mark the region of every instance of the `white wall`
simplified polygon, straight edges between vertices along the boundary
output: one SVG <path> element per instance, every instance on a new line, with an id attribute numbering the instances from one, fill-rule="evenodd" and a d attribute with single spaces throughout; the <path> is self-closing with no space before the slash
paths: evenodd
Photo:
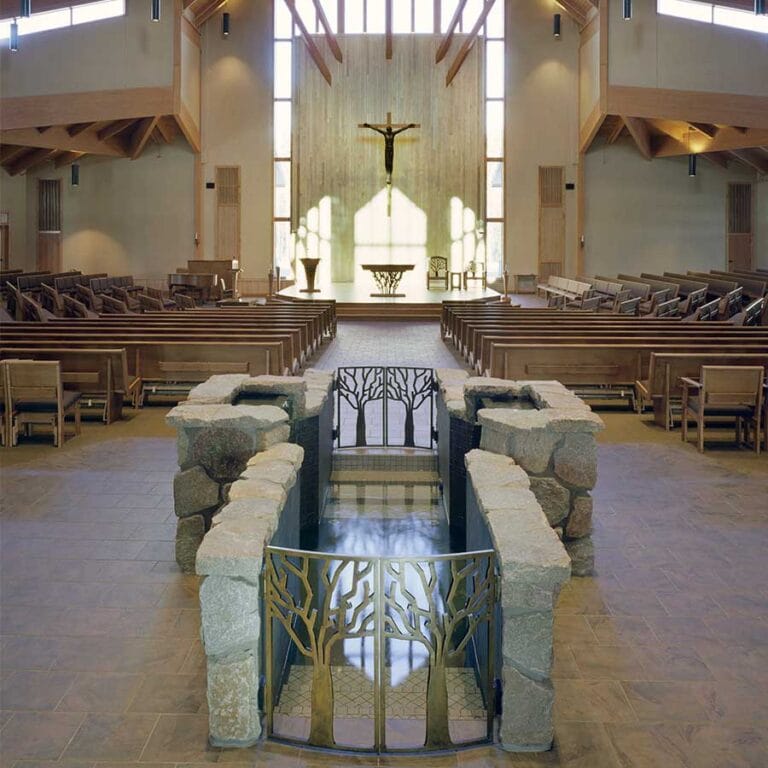
<path id="1" fill-rule="evenodd" d="M 726 171 L 700 158 L 696 178 L 687 175 L 687 157 L 644 160 L 629 139 L 622 139 L 614 145 L 592 150 L 585 157 L 586 208 L 585 213 L 585 273 L 613 276 L 619 272 L 629 273 L 697 270 L 726 269 L 726 195 L 728 181 L 754 181 L 755 176 L 735 163 Z"/>
<path id="2" fill-rule="evenodd" d="M 11 54 L 4 42 L 0 51 L 0 92 L 4 98 L 11 97 L 171 85 L 173 74 L 173 25 L 172 2 L 167 2 L 159 23 L 149 22 L 149 0 L 127 0 L 125 16 L 21 37 L 19 51 Z"/>
<path id="3" fill-rule="evenodd" d="M 30 175 L 27 181 L 27 266 L 34 267 L 36 258 L 37 179 L 42 178 L 62 178 L 62 194 L 63 268 L 114 274 L 132 274 L 138 277 L 164 277 L 186 263 L 194 254 L 194 224 L 191 200 L 194 172 L 194 157 L 188 146 L 179 139 L 174 145 L 150 145 L 138 160 L 85 158 L 81 162 L 79 187 L 73 188 L 70 183 L 70 168 L 46 169 Z"/>
<path id="4" fill-rule="evenodd" d="M 222 37 L 219 13 L 203 29 L 202 134 L 202 159 L 203 183 L 214 180 L 216 165 L 241 165 L 241 267 L 246 278 L 265 277 L 272 264 L 272 215 L 273 171 L 272 165 L 273 23 L 272 3 L 249 0 L 229 0 L 225 9 L 231 14 L 231 32 L 228 38 Z M 216 191 L 203 189 L 203 252 L 205 258 L 214 258 Z"/>
<path id="5" fill-rule="evenodd" d="M 655 88 L 736 93 L 759 96 L 768 96 L 768 35 L 657 14 L 655 0 L 641 0 L 633 3 L 633 18 L 629 21 L 623 21 L 620 2 L 606 2 L 609 12 L 609 80 L 610 84 Z"/>
<path id="6" fill-rule="evenodd" d="M 10 229 L 9 263 L 11 268 L 28 268 L 34 264 L 34 258 L 31 264 L 28 262 L 27 251 L 26 202 L 26 177 L 9 177 L 4 171 L 0 171 L 0 211 L 9 213 Z"/>
<path id="7" fill-rule="evenodd" d="M 538 272 L 538 166 L 565 165 L 566 182 L 576 181 L 578 157 L 579 98 L 578 65 L 579 34 L 576 25 L 563 13 L 561 40 L 554 40 L 552 33 L 552 14 L 557 9 L 551 0 L 506 0 L 506 164 L 506 260 L 510 274 Z M 565 196 L 566 234 L 566 275 L 575 271 L 576 191 L 566 191 Z"/>

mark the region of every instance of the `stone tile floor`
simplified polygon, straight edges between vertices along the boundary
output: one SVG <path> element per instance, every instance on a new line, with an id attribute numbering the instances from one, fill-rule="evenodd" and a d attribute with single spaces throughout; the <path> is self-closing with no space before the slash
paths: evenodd
<path id="1" fill-rule="evenodd" d="M 731 449 L 725 432 L 703 455 L 629 412 L 603 413 L 608 427 L 599 445 L 600 478 L 595 493 L 597 576 L 573 580 L 562 593 L 556 613 L 556 748 L 545 755 L 510 755 L 488 748 L 446 756 L 341 758 L 268 745 L 245 751 L 210 749 L 206 744 L 204 661 L 200 644 L 196 578 L 179 575 L 173 560 L 170 484 L 175 467 L 174 438 L 163 422 L 164 408 L 147 408 L 115 425 L 85 424 L 83 435 L 55 451 L 47 438 L 0 451 L 0 768 L 183 766 L 190 768 L 210 763 L 285 767 L 350 765 L 457 766 L 566 766 L 570 768 L 765 768 L 768 757 L 768 457 Z M 445 364 L 435 325 L 420 337 L 432 346 L 414 364 Z M 379 359 L 376 344 L 368 340 L 369 357 L 355 360 L 367 364 Z"/>

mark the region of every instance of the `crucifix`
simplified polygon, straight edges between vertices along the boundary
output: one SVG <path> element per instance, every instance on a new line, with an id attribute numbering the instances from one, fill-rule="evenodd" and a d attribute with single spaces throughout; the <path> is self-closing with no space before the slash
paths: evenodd
<path id="1" fill-rule="evenodd" d="M 384 136 L 385 146 L 385 159 L 386 181 L 387 186 L 391 187 L 394 156 L 394 142 L 396 135 L 405 131 L 411 128 L 419 128 L 420 124 L 411 123 L 409 124 L 392 124 L 391 119 L 391 112 L 387 112 L 387 124 L 372 124 L 368 123 L 358 124 L 358 127 L 371 129 Z"/>

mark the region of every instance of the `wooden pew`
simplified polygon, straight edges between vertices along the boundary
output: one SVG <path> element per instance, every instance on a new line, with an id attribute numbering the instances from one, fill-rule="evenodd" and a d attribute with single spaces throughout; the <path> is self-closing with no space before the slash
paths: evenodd
<path id="1" fill-rule="evenodd" d="M 83 393 L 82 405 L 86 407 L 93 404 L 102 405 L 102 418 L 108 424 L 122 417 L 123 399 L 129 398 L 134 404 L 138 403 L 141 381 L 128 373 L 128 361 L 125 349 L 93 348 L 75 349 L 63 347 L 45 347 L 39 346 L 10 348 L 3 346 L 0 350 L 0 359 L 11 359 L 57 360 L 61 363 L 62 380 L 66 388 L 72 388 Z"/>
<path id="2" fill-rule="evenodd" d="M 762 298 L 768 291 L 768 280 L 748 276 L 737 273 L 724 271 L 711 270 L 710 273 L 719 278 L 732 280 L 738 283 L 742 290 L 744 296 L 750 299 Z"/>
<path id="3" fill-rule="evenodd" d="M 762 352 L 706 353 L 680 352 L 651 352 L 647 378 L 636 382 L 636 399 L 638 414 L 647 407 L 652 405 L 655 423 L 669 431 L 674 425 L 675 405 L 679 403 L 682 394 L 681 377 L 697 378 L 702 365 L 762 365 L 768 368 L 768 350 Z"/>

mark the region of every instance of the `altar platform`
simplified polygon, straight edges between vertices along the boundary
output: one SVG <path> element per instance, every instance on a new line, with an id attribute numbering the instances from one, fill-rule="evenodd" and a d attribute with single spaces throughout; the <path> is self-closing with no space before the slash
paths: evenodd
<path id="1" fill-rule="evenodd" d="M 415 281 L 404 281 L 400 291 L 404 296 L 395 298 L 391 297 L 370 296 L 375 289 L 374 281 L 337 282 L 319 286 L 320 291 L 310 294 L 300 290 L 306 285 L 301 277 L 299 283 L 282 290 L 279 295 L 296 300 L 312 301 L 335 300 L 337 304 L 337 316 L 362 319 L 432 319 L 440 317 L 442 301 L 446 300 L 455 301 L 495 301 L 501 296 L 498 292 L 489 288 L 483 289 L 480 284 L 463 289 L 444 290 L 438 285 L 433 283 L 433 287 L 428 290 L 424 281 L 419 284 Z"/>

